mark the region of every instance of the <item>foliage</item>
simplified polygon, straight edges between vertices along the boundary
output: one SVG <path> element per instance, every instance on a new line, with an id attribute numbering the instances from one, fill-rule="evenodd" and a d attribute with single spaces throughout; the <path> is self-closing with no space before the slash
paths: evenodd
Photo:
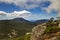
<path id="1" fill-rule="evenodd" d="M 54 21 L 54 20 L 53 16 L 52 19 L 51 17 L 49 21 L 50 23 Z"/>
<path id="2" fill-rule="evenodd" d="M 10 39 L 11 38 L 7 39 L 0 39 L 3 40 L 30 40 L 30 35 L 26 35 L 21 37 L 16 38 L 12 38 Z"/>
<path id="3" fill-rule="evenodd" d="M 30 40 L 30 35 L 26 35 L 24 40 Z"/>
<path id="4" fill-rule="evenodd" d="M 46 24 L 47 28 L 45 29 L 44 33 L 49 33 L 53 30 L 54 30 L 58 29 L 58 25 L 57 27 L 58 21 L 55 25 L 54 22 L 55 24 L 54 20 L 55 22 L 54 18 L 50 18 L 50 19 Z"/>
<path id="5" fill-rule="evenodd" d="M 0 20 L 0 35 L 0 39 L 3 38 L 1 39 L 8 38 L 8 33 L 10 33 L 12 29 L 16 30 L 17 31 L 17 35 L 18 37 L 23 36 L 28 32 L 31 32 L 32 29 L 36 24 L 32 22 L 23 20 L 17 20 L 13 19 L 15 20 L 11 19 L 13 20 Z M 4 34 L 3 37 L 1 34 Z"/>
<path id="6" fill-rule="evenodd" d="M 50 26 L 52 27 L 47 27 L 44 32 L 44 33 L 48 34 L 46 33 L 49 33 L 54 30 L 58 29 L 58 27 L 56 26 Z"/>
<path id="7" fill-rule="evenodd" d="M 30 35 L 26 35 L 22 37 L 17 40 L 30 40 Z"/>

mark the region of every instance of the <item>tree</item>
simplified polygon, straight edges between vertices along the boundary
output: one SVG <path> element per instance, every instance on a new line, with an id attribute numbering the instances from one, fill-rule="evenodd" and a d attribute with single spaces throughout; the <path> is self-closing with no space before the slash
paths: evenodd
<path id="1" fill-rule="evenodd" d="M 53 16 L 52 19 L 51 17 L 49 21 L 50 23 L 54 21 L 54 20 Z"/>
<path id="2" fill-rule="evenodd" d="M 54 17 L 50 18 L 50 20 L 46 23 L 47 27 L 50 26 L 52 26 L 54 21 L 54 18 L 52 18 Z"/>

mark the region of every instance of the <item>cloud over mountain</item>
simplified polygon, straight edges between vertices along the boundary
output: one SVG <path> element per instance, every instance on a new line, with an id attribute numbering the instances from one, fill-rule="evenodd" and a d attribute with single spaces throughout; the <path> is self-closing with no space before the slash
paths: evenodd
<path id="1" fill-rule="evenodd" d="M 7 13 L 3 11 L 0 11 L 0 16 L 3 17 L 2 19 L 13 19 L 13 18 L 18 18 L 18 17 L 21 18 L 21 17 L 26 19 L 27 18 L 28 19 L 31 16 L 31 12 L 24 10 L 23 11 L 15 11 L 11 13 Z M 4 17 L 3 17 L 4 16 Z"/>
<path id="2" fill-rule="evenodd" d="M 21 9 L 28 9 L 29 11 L 30 9 L 39 8 L 42 9 L 43 11 L 45 10 L 47 13 L 51 13 L 52 11 L 56 11 L 58 13 L 58 16 L 60 16 L 60 0 L 0 0 L 0 3 L 8 3 L 8 4 L 13 4 L 21 8 Z M 41 16 L 40 15 L 37 16 L 37 15 L 35 15 L 33 14 L 32 16 L 31 13 L 28 11 L 28 13 L 27 13 L 23 11 L 23 14 L 22 11 L 15 11 L 11 13 L 6 13 L 6 12 L 0 11 L 0 16 L 1 18 L 0 19 L 12 19 L 12 18 L 16 18 L 16 17 L 22 17 L 26 19 L 32 18 L 32 19 L 36 19 Z M 26 11 L 26 10 L 25 10 Z M 2 17 L 1 16 L 2 16 Z M 46 17 L 46 16 L 45 17 Z"/>

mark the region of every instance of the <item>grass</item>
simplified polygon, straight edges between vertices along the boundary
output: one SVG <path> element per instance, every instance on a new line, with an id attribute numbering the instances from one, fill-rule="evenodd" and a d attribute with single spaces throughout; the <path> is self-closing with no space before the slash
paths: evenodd
<path id="1" fill-rule="evenodd" d="M 0 39 L 1 40 L 30 40 L 30 35 L 26 35 L 21 37 L 16 38 L 12 38 L 4 39 Z"/>

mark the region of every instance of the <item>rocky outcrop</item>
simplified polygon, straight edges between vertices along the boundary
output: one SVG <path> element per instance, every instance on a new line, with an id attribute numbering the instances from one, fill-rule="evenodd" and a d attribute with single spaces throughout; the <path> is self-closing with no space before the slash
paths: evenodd
<path id="1" fill-rule="evenodd" d="M 60 20 L 59 22 L 59 28 L 60 26 Z"/>
<path id="2" fill-rule="evenodd" d="M 9 38 L 13 38 L 17 37 L 17 31 L 14 29 L 13 28 L 10 32 L 9 34 L 8 32 L 8 36 Z"/>
<path id="3" fill-rule="evenodd" d="M 59 28 L 55 30 L 54 30 L 50 33 L 45 34 L 44 32 L 46 28 L 47 28 L 47 24 L 45 23 L 38 25 L 32 29 L 31 40 L 60 40 L 60 28 Z M 58 22 L 52 22 L 52 25 L 51 23 L 49 24 L 48 25 L 49 26 L 54 26 L 59 27 L 59 26 Z"/>
<path id="4" fill-rule="evenodd" d="M 31 40 L 43 40 L 42 36 L 44 32 L 44 31 L 46 28 L 45 24 L 40 24 L 42 25 L 39 25 L 33 28 L 32 31 Z"/>

